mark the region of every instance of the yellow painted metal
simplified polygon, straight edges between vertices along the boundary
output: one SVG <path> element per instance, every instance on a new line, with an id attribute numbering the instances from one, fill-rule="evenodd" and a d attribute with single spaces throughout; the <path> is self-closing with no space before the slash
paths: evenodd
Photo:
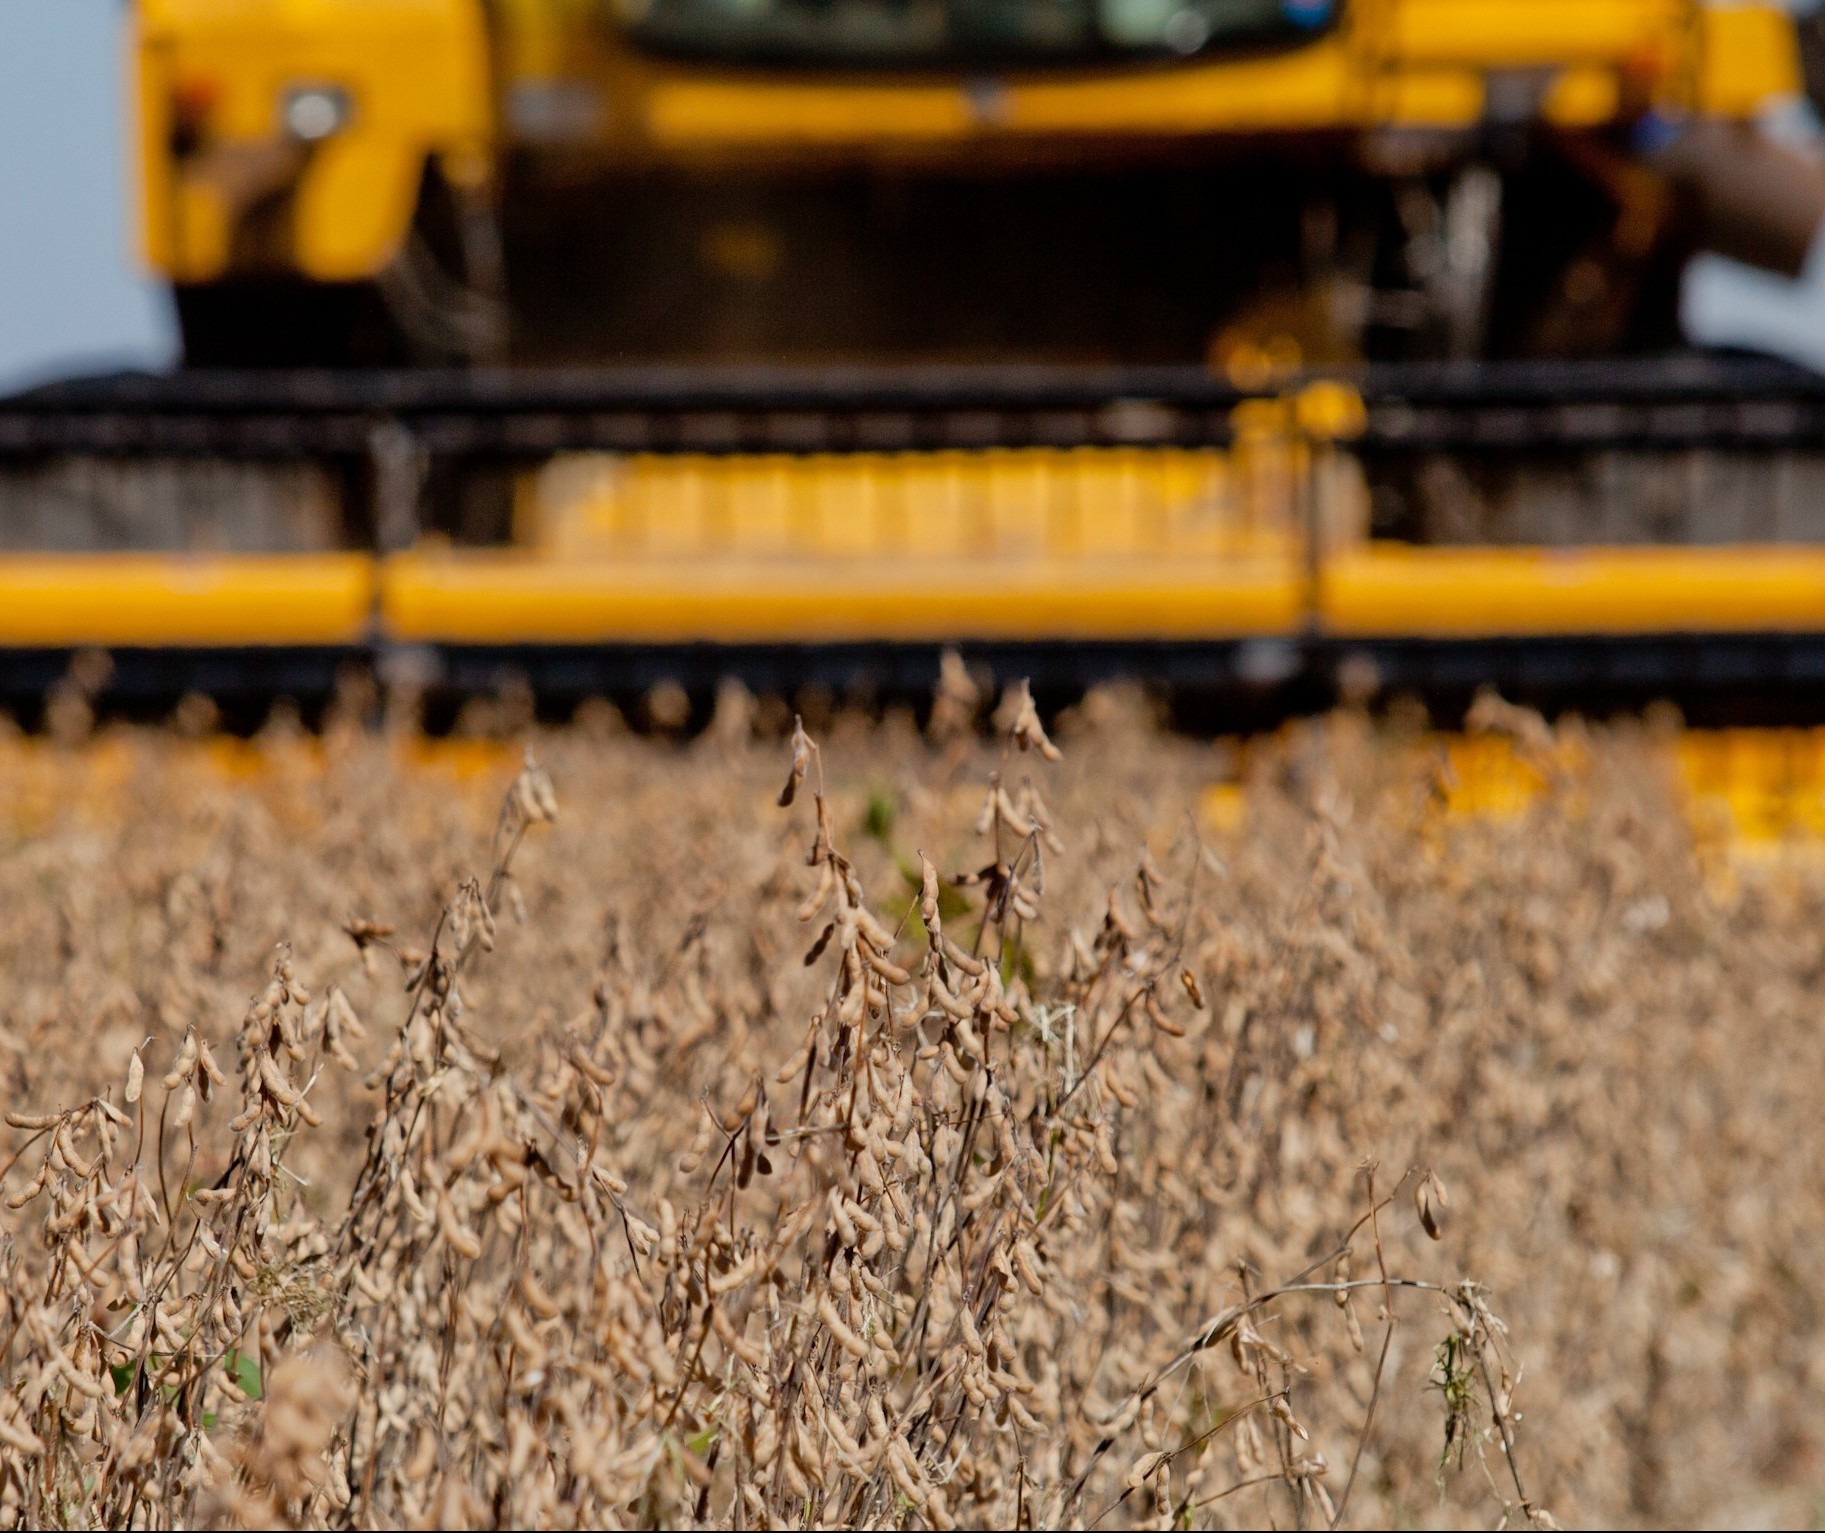
<path id="1" fill-rule="evenodd" d="M 422 168 L 431 155 L 484 155 L 494 133 L 488 43 L 478 0 L 139 0 L 135 30 L 141 142 L 142 238 L 149 261 L 181 281 L 221 277 L 237 259 L 235 244 L 250 215 L 277 195 L 292 200 L 277 252 L 267 237 L 257 259 L 289 265 L 305 276 L 327 281 L 367 276 L 390 260 L 411 222 Z M 317 145 L 293 144 L 281 120 L 286 91 L 301 84 L 333 87 L 348 94 L 353 113 L 347 127 Z M 170 147 L 181 115 L 194 145 L 180 157 Z"/>
<path id="2" fill-rule="evenodd" d="M 1008 73 L 989 90 L 965 75 L 897 79 L 676 63 L 642 54 L 616 33 L 600 0 L 489 0 L 490 33 L 478 0 L 138 0 L 137 40 L 143 244 L 151 263 L 182 281 L 204 281 L 259 262 L 329 281 L 372 274 L 393 255 L 410 222 L 420 167 L 434 155 L 484 177 L 508 147 L 494 101 L 544 89 L 584 111 L 566 118 L 568 151 L 579 166 L 695 156 L 910 153 L 970 158 L 985 145 L 1409 127 L 1466 129 L 1482 117 L 1489 76 L 1515 72 L 1543 75 L 1542 114 L 1561 127 L 1598 127 L 1643 98 L 1725 116 L 1746 116 L 1799 88 L 1792 22 L 1772 3 L 1700 4 L 1695 0 L 1355 0 L 1338 27 L 1307 45 L 1263 56 Z M 309 151 L 287 143 L 277 121 L 280 94 L 291 83 L 333 84 L 351 92 L 357 111 L 349 129 Z M 200 107 L 201 143 L 181 160 L 171 152 L 174 102 Z M 275 197 L 291 199 L 289 219 L 251 239 L 250 220 Z"/>
<path id="3" fill-rule="evenodd" d="M 1241 830 L 1247 821 L 1247 796 L 1245 788 L 1240 783 L 1225 781 L 1210 784 L 1200 793 L 1198 805 L 1199 819 L 1207 829 L 1219 835 L 1231 835 Z"/>
<path id="4" fill-rule="evenodd" d="M 0 647 L 343 645 L 361 641 L 373 612 L 375 564 L 364 555 L 185 556 L 122 554 L 10 555 L 0 561 Z"/>
<path id="5" fill-rule="evenodd" d="M 401 245 L 414 213 L 426 155 L 397 144 L 388 145 L 350 135 L 322 145 L 301 175 L 293 204 L 296 265 L 301 274 L 325 281 L 364 278 L 385 264 Z"/>
<path id="6" fill-rule="evenodd" d="M 182 237 L 181 216 L 176 206 L 176 174 L 171 152 L 175 80 L 173 37 L 146 25 L 143 12 L 135 8 L 128 24 L 129 47 L 128 78 L 133 111 L 134 151 L 128 162 L 132 178 L 133 230 L 141 257 L 148 265 L 173 276 L 178 275 Z"/>
<path id="7" fill-rule="evenodd" d="M 1575 66 L 1559 70 L 1548 86 L 1542 104 L 1542 116 L 1555 126 L 1571 129 L 1595 127 L 1614 120 L 1620 110 L 1621 90 L 1617 70 L 1603 67 Z"/>
<path id="8" fill-rule="evenodd" d="M 1509 737 L 1490 734 L 1463 734 L 1446 737 L 1443 742 L 1443 770 L 1438 785 L 1446 816 L 1459 819 L 1512 819 L 1526 812 L 1547 785 L 1546 765 L 1518 748 Z"/>
<path id="9" fill-rule="evenodd" d="M 523 551 L 509 555 L 415 553 L 387 563 L 381 606 L 390 633 L 409 641 L 810 643 L 848 640 L 1037 639 L 1208 639 L 1297 633 L 1307 592 L 1294 499 L 1300 471 L 1284 434 L 1241 431 L 1236 450 L 1091 449 L 751 457 L 574 455 L 558 459 L 526 485 L 519 511 Z"/>
<path id="10" fill-rule="evenodd" d="M 1698 81 L 1694 106 L 1706 115 L 1747 118 L 1773 102 L 1802 95 L 1804 89 L 1797 37 L 1791 19 L 1781 7 L 1757 4 L 1709 4 L 1700 9 Z"/>
<path id="11" fill-rule="evenodd" d="M 1299 50 L 1263 58 L 1001 81 L 993 93 L 972 92 L 967 82 L 888 86 L 867 84 L 684 78 L 655 81 L 648 99 L 648 131 L 661 144 L 764 143 L 844 144 L 891 140 L 1238 132 L 1343 126 L 1350 112 L 1355 56 L 1344 39 L 1331 38 Z"/>
<path id="12" fill-rule="evenodd" d="M 1816 846 L 1825 839 L 1825 729 L 1734 729 L 1682 732 L 1674 743 L 1676 767 L 1698 830 L 1729 840 L 1737 851 L 1765 852 L 1802 842 Z"/>
<path id="13" fill-rule="evenodd" d="M 1400 0 L 1385 8 L 1388 52 L 1406 63 L 1467 63 L 1489 68 L 1524 69 L 1637 58 L 1656 47 L 1685 24 L 1692 8 L 1688 0 Z"/>
<path id="14" fill-rule="evenodd" d="M 1052 537 L 1042 516 L 1021 531 L 1012 520 L 973 524 L 966 518 L 891 533 L 852 506 L 828 528 L 818 528 L 802 500 L 782 499 L 783 520 L 723 523 L 708 498 L 661 517 L 665 497 L 689 490 L 683 479 L 648 487 L 649 529 L 629 537 L 629 523 L 550 544 L 542 551 L 451 553 L 425 549 L 377 564 L 363 555 L 202 556 L 86 555 L 11 556 L 0 562 L 0 646 L 208 646 L 359 643 L 377 603 L 389 634 L 404 640 L 475 643 L 916 641 L 950 638 L 1186 640 L 1299 634 L 1307 618 L 1309 593 L 1291 545 L 1234 535 L 1162 546 L 1140 521 L 1095 537 Z M 1325 560 L 1316 610 L 1323 631 L 1337 638 L 1452 638 L 1752 632 L 1825 633 L 1825 549 L 1758 547 L 1560 550 L 1369 547 Z"/>
<path id="15" fill-rule="evenodd" d="M 981 119 L 961 84 L 886 85 L 698 79 L 682 73 L 677 79 L 656 78 L 645 96 L 644 129 L 656 144 L 683 148 L 716 144 L 798 145 L 811 144 L 866 144 L 873 141 L 955 140 L 967 136 Z"/>
<path id="16" fill-rule="evenodd" d="M 1776 5 L 1698 6 L 1691 0 L 1384 0 L 1355 7 L 1342 29 L 1306 47 L 1262 57 L 1026 77 L 1013 73 L 986 96 L 962 82 L 899 84 L 657 72 L 644 81 L 646 134 L 657 144 L 682 151 L 712 146 L 852 146 L 872 143 L 1013 140 L 1041 136 L 1138 136 L 1401 127 L 1463 128 L 1475 123 L 1484 111 L 1486 76 L 1503 72 L 1547 72 L 1543 115 L 1562 126 L 1590 126 L 1613 119 L 1623 106 L 1620 72 L 1632 72 L 1655 96 L 1723 115 L 1744 116 L 1797 90 L 1797 55 L 1791 21 Z"/>
<path id="17" fill-rule="evenodd" d="M 1344 39 L 1330 39 L 1295 52 L 1241 61 L 1138 69 L 1061 79 L 1009 80 L 987 94 L 962 81 L 941 85 L 812 84 L 788 81 L 680 78 L 655 80 L 647 97 L 645 128 L 656 145 L 684 152 L 713 147 L 834 147 L 944 142 L 1020 141 L 1038 138 L 1135 137 L 1344 130 L 1375 126 L 1465 127 L 1479 120 L 1485 99 L 1483 73 L 1474 69 L 1425 66 L 1391 72 L 1368 90 L 1360 58 Z"/>
<path id="18" fill-rule="evenodd" d="M 388 634 L 403 641 L 463 643 L 708 643 L 933 642 L 962 639 L 1187 640 L 1291 633 L 1298 623 L 1302 590 L 1296 572 L 1279 560 L 1236 561 L 1212 570 L 1168 559 L 1135 559 L 1110 568 L 1079 560 L 969 563 L 908 557 L 887 562 L 686 560 L 571 563 L 510 554 L 413 553 L 392 557 L 382 566 L 382 610 Z"/>
<path id="19" fill-rule="evenodd" d="M 516 81 L 554 81 L 579 77 L 598 67 L 603 54 L 599 40 L 608 29 L 603 24 L 601 0 L 488 0 L 496 21 L 497 55 L 504 77 Z"/>
<path id="20" fill-rule="evenodd" d="M 1325 632 L 1344 638 L 1401 637 L 1463 638 L 1512 636 L 1825 631 L 1825 549 L 1792 546 L 1672 547 L 1564 549 L 1400 548 L 1373 546 L 1326 561 L 1320 582 L 1319 615 Z"/>
<path id="21" fill-rule="evenodd" d="M 959 86 L 891 85 L 656 76 L 648 94 L 647 123 L 651 137 L 663 144 L 862 143 L 878 139 L 1017 138 L 1030 135 L 1163 134 L 1405 126 L 1465 126 L 1481 114 L 1487 72 L 1547 70 L 1545 116 L 1568 127 L 1610 120 L 1621 107 L 1618 71 L 1633 71 L 1651 87 L 1727 115 L 1745 115 L 1796 89 L 1797 66 L 1791 21 L 1775 6 L 1749 4 L 1701 10 L 1688 0 L 1388 0 L 1361 7 L 1342 31 L 1302 49 L 1267 57 L 1028 79 L 1012 75 L 984 106 Z M 1675 77 L 1687 65 L 1699 71 L 1696 87 Z"/>
<path id="22" fill-rule="evenodd" d="M 1825 860 L 1825 728 L 1676 729 L 1656 737 L 1649 756 L 1676 784 L 1707 889 L 1716 898 L 1732 899 L 1742 886 L 1739 875 L 1751 869 L 1803 871 L 1812 883 Z M 1582 731 L 1559 729 L 1525 746 L 1506 735 L 1486 733 L 1428 734 L 1411 744 L 1411 763 L 1421 780 L 1430 779 L 1432 802 L 1446 824 L 1499 824 L 1518 821 L 1550 792 L 1557 798 L 1557 811 L 1576 821 L 1586 813 L 1592 756 Z M 1201 822 L 1214 835 L 1233 835 L 1249 823 L 1250 793 L 1240 782 L 1222 779 L 1203 788 L 1197 805 Z M 1634 919 L 1650 929 L 1662 919 L 1651 898 L 1636 905 Z M 1257 742 L 1241 741 L 1234 746 L 1244 756 Z"/>
<path id="23" fill-rule="evenodd" d="M 1131 449 L 1040 450 L 750 457 L 573 455 L 559 458 L 528 483 L 520 511 L 519 540 L 557 558 L 827 560 L 949 559 L 953 561 L 1152 557 L 1215 561 L 1238 557 L 1296 558 L 1291 468 L 1284 441 L 1252 442 L 1243 451 Z"/>

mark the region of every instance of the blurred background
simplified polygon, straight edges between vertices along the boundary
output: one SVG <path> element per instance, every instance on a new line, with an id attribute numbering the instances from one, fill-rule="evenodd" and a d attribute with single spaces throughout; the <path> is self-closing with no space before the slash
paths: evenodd
<path id="1" fill-rule="evenodd" d="M 187 692 L 320 698 L 354 665 L 452 699 L 511 680 L 561 709 L 594 692 L 672 684 L 699 701 L 727 674 L 764 686 L 928 691 L 947 650 L 986 670 L 1017 663 L 1063 695 L 1107 674 L 1134 675 L 1242 718 L 1413 688 L 1449 710 L 1491 683 L 1539 702 L 1810 708 L 1825 655 L 1825 257 L 1825 21 L 1815 5 L 1687 0 L 779 0 L 6 0 L 0 23 L 0 577 L 6 701 L 25 710 L 81 656 L 119 703 L 160 709 Z"/>
<path id="2" fill-rule="evenodd" d="M 51 378 L 114 368 L 165 369 L 180 356 L 180 338 L 168 288 L 148 266 L 137 240 L 132 199 L 134 126 L 129 95 L 131 6 L 124 0 L 10 0 L 0 11 L 0 112 L 13 150 L 0 158 L 0 202 L 10 213 L 0 231 L 0 281 L 10 298 L 0 314 L 0 388 L 14 389 Z M 1705 345 L 1738 345 L 1825 366 L 1825 272 L 1810 263 L 1794 276 L 1708 252 L 1699 252 L 1683 273 L 1679 312 L 1683 339 Z M 1804 94 L 1775 94 L 1757 107 L 1758 126 L 1769 136 L 1811 157 L 1822 153 L 1819 112 Z M 1816 25 L 1821 0 L 1781 0 L 1803 31 Z"/>

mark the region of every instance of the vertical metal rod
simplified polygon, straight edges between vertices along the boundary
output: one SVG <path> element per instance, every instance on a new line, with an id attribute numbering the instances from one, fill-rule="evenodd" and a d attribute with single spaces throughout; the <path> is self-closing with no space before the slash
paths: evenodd
<path id="1" fill-rule="evenodd" d="M 373 478 L 374 537 L 377 549 L 382 555 L 407 550 L 416 542 L 419 531 L 419 506 L 429 458 L 413 433 L 400 422 L 390 420 L 373 427 L 368 442 Z"/>
<path id="2" fill-rule="evenodd" d="M 1293 449 L 1301 464 L 1297 480 L 1303 537 L 1304 611 L 1306 639 L 1316 641 L 1321 635 L 1321 585 L 1323 573 L 1322 506 L 1319 483 L 1322 455 L 1326 448 L 1296 423 L 1292 435 Z"/>

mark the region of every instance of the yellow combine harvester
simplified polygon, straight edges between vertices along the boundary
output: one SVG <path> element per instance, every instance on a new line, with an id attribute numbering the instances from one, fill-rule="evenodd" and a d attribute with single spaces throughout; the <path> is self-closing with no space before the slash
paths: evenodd
<path id="1" fill-rule="evenodd" d="M 515 671 L 554 696 L 722 674 L 924 689 L 949 643 L 995 666 L 1074 680 L 1137 670 L 1191 688 L 1323 702 L 1340 673 L 1468 693 L 1481 679 L 1637 696 L 1700 673 L 1718 688 L 1805 682 L 1825 661 L 1825 552 L 1774 545 L 1824 541 L 1825 395 L 1817 381 L 1738 362 L 1576 366 L 1670 343 L 1679 265 L 1698 246 L 1797 271 L 1825 209 L 1825 170 L 1755 128 L 1805 87 L 1796 23 L 1773 5 L 1672 0 L 138 0 L 135 31 L 145 251 L 174 285 L 192 372 L 0 402 L 0 542 L 43 526 L 66 554 L 0 560 L 0 684 L 25 692 L 99 645 L 125 690 L 309 690 L 350 659 L 465 691 Z M 1316 367 L 1358 379 L 1297 393 L 1289 380 Z"/>
<path id="2" fill-rule="evenodd" d="M 1692 240 L 1717 242 L 1777 266 L 1796 267 L 1825 199 L 1820 176 L 1740 127 L 1803 89 L 1793 22 L 1776 5 L 1688 0 L 139 0 L 137 44 L 145 252 L 173 282 L 192 363 L 956 358 L 1338 363 L 1366 356 L 1560 354 L 1657 345 L 1671 339 L 1670 278 Z"/>

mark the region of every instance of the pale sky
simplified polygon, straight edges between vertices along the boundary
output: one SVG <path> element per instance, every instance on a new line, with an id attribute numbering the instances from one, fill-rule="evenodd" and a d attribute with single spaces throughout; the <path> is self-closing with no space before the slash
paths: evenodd
<path id="1" fill-rule="evenodd" d="M 127 7 L 119 0 L 0 0 L 0 392 L 70 372 L 167 365 L 176 352 L 175 328 L 167 295 L 139 270 L 131 246 L 124 175 L 126 137 L 122 29 Z"/>

